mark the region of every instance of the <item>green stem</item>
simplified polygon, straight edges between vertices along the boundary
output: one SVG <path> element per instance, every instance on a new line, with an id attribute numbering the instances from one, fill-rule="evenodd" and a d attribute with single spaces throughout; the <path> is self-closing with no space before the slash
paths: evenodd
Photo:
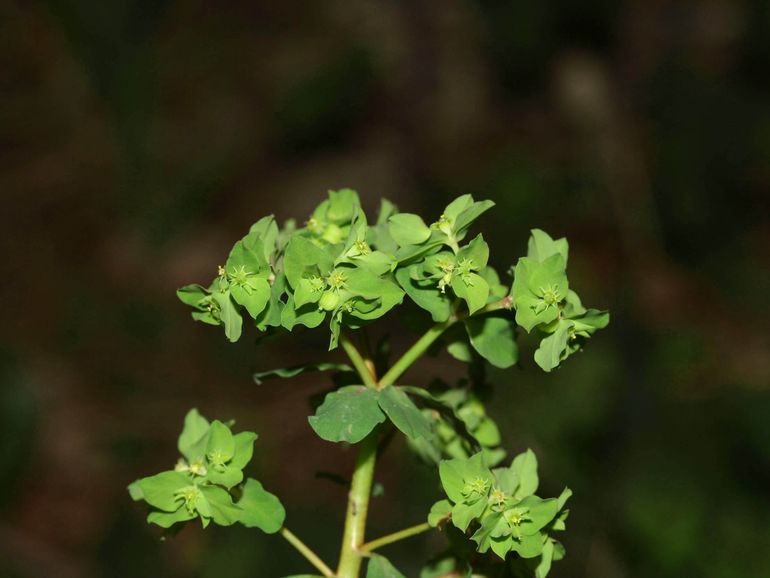
<path id="1" fill-rule="evenodd" d="M 447 321 L 433 325 L 409 350 L 408 350 L 394 364 L 379 381 L 379 389 L 394 384 L 401 376 L 418 358 L 422 356 L 433 343 L 450 327 L 455 323 L 465 319 L 468 314 L 452 315 Z M 498 301 L 489 304 L 475 313 L 474 316 L 481 315 L 501 310 L 510 310 L 512 306 L 512 300 L 509 295 Z"/>
<path id="2" fill-rule="evenodd" d="M 349 492 L 348 503 L 342 547 L 336 577 L 341 578 L 358 578 L 362 560 L 361 547 L 364 543 L 367 514 L 377 453 L 378 429 L 374 429 L 361 443 Z"/>
<path id="3" fill-rule="evenodd" d="M 330 578 L 334 578 L 334 573 L 320 558 L 317 554 L 306 545 L 295 535 L 291 531 L 284 527 L 281 527 L 280 534 L 295 548 L 318 570 L 326 577 Z"/>
<path id="4" fill-rule="evenodd" d="M 379 389 L 394 384 L 399 377 L 420 357 L 424 354 L 427 350 L 450 326 L 456 322 L 457 318 L 450 318 L 448 321 L 436 324 L 431 328 L 409 349 L 401 356 L 385 374 L 379 382 Z"/>
<path id="5" fill-rule="evenodd" d="M 371 541 L 361 546 L 360 550 L 365 553 L 369 553 L 383 546 L 423 533 L 432 529 L 432 526 L 426 522 L 393 533 Z"/>
<path id="6" fill-rule="evenodd" d="M 374 388 L 377 387 L 377 383 L 369 365 L 346 334 L 341 334 L 339 342 L 350 359 L 359 375 L 366 386 Z"/>

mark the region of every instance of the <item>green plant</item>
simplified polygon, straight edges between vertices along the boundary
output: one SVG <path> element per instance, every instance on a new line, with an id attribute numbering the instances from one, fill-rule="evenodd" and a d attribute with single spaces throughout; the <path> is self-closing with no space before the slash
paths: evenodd
<path id="1" fill-rule="evenodd" d="M 541 337 L 533 360 L 545 371 L 553 370 L 609 321 L 609 313 L 585 308 L 567 280 L 568 242 L 533 229 L 527 252 L 512 269 L 513 285 L 506 285 L 488 263 L 489 249 L 481 234 L 466 242 L 472 223 L 494 204 L 464 195 L 448 205 L 434 223 L 428 226 L 419 215 L 398 212 L 393 204 L 383 200 L 376 223 L 369 225 L 354 190 L 332 191 L 300 229 L 291 221 L 280 230 L 272 216 L 260 219 L 234 247 L 210 286 L 190 285 L 178 290 L 179 299 L 193 308 L 193 319 L 222 327 L 229 341 L 239 340 L 245 316 L 261 332 L 317 327 L 328 320 L 331 350 L 341 345 L 353 366 L 333 363 L 298 366 L 255 374 L 255 381 L 296 375 L 304 371 L 335 371 L 342 385 L 330 391 L 308 422 L 317 435 L 330 442 L 360 444 L 352 478 L 339 561 L 335 572 L 284 526 L 285 511 L 278 499 L 253 478 L 244 481 L 243 470 L 251 458 L 256 433 L 231 433 L 230 424 L 206 420 L 195 410 L 189 411 L 177 446 L 182 457 L 174 470 L 138 480 L 128 487 L 132 497 L 149 505 L 148 522 L 165 528 L 199 518 L 203 526 L 241 524 L 270 533 L 280 532 L 325 577 L 358 578 L 363 560 L 368 559 L 367 578 L 397 578 L 403 575 L 374 550 L 433 528 L 444 529 L 451 547 L 427 565 L 421 576 L 544 576 L 565 551 L 553 534 L 565 529 L 567 488 L 556 499 L 538 497 L 537 459 L 531 449 L 514 457 L 509 466 L 500 466 L 505 457 L 496 425 L 483 406 L 484 362 L 503 369 L 518 363 L 517 336 L 523 331 Z M 366 543 L 365 528 L 379 441 L 393 427 L 404 434 L 415 454 L 437 469 L 446 498 L 434 504 L 425 522 Z M 431 325 L 395 363 L 372 354 L 364 328 L 407 299 Z M 435 383 L 428 387 L 407 386 L 401 377 L 424 353 L 442 348 L 469 366 L 469 374 L 455 385 Z M 360 336 L 361 348 L 355 346 L 352 335 Z"/>

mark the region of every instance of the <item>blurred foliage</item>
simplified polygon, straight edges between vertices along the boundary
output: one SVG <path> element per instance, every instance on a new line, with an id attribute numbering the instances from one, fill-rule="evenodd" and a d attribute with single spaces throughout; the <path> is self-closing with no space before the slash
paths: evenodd
<path id="1" fill-rule="evenodd" d="M 494 199 L 500 208 L 484 224 L 491 247 L 524 247 L 531 226 L 569 237 L 575 251 L 570 273 L 591 303 L 613 311 L 613 323 L 585 355 L 554 374 L 511 370 L 490 375 L 502 390 L 491 409 L 512 452 L 535 447 L 545 479 L 567 481 L 574 491 L 567 557 L 553 576 L 740 578 L 770 576 L 770 224 L 770 43 L 770 6 L 759 0 L 684 2 L 514 2 L 479 0 L 283 4 L 270 2 L 0 0 L 0 245 L 7 273 L 1 296 L 10 310 L 0 331 L 0 512 L 0 559 L 5 577 L 285 575 L 307 570 L 280 540 L 233 529 L 205 534 L 194 527 L 163 543 L 152 533 L 125 495 L 126 483 L 167 466 L 178 422 L 190 406 L 261 434 L 252 474 L 285 489 L 291 527 L 330 560 L 335 557 L 344 487 L 314 476 L 317 470 L 347 476 L 352 456 L 316 442 L 306 422 L 308 395 L 325 389 L 314 375 L 281 385 L 251 385 L 250 372 L 326 352 L 325 336 L 308 332 L 297 346 L 280 341 L 231 345 L 203 327 L 191 325 L 173 291 L 189 279 L 213 276 L 219 257 L 258 215 L 274 211 L 279 219 L 308 212 L 327 188 L 356 187 L 368 212 L 382 195 L 409 211 L 431 213 L 462 192 Z M 385 492 L 373 502 L 371 537 L 397 529 L 396 502 L 418 522 L 439 494 L 437 479 L 395 444 L 377 478 Z M 443 547 L 443 535 L 428 535 L 391 549 L 411 577 L 421 560 Z M 426 374 L 459 372 L 461 366 L 444 357 L 427 363 Z M 394 350 L 403 346 L 403 328 L 393 320 Z M 328 498 L 319 507 L 312 497 L 317 490 Z"/>

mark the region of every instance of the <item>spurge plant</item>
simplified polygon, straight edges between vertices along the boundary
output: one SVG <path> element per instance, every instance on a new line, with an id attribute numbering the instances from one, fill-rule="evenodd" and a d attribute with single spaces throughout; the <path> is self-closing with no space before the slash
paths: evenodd
<path id="1" fill-rule="evenodd" d="M 485 410 L 485 363 L 508 369 L 519 362 L 517 338 L 525 333 L 540 339 L 533 361 L 547 373 L 555 369 L 610 320 L 607 312 L 585 308 L 567 279 L 568 243 L 536 229 L 531 232 L 527 253 L 512 267 L 513 285 L 503 283 L 489 261 L 489 248 L 481 234 L 468 240 L 472 224 L 494 204 L 465 195 L 456 199 L 428 224 L 417 214 L 399 213 L 394 205 L 383 199 L 376 222 L 369 224 L 356 192 L 346 189 L 330 193 L 300 228 L 291 220 L 280 229 L 272 215 L 258 220 L 235 246 L 209 286 L 189 285 L 178 290 L 180 300 L 192 308 L 193 319 L 223 328 L 228 341 L 239 340 L 245 319 L 260 332 L 268 333 L 329 325 L 331 351 L 341 345 L 350 364 L 322 363 L 256 373 L 256 383 L 271 378 L 288 378 L 305 371 L 332 371 L 334 386 L 307 421 L 316 434 L 328 442 L 359 445 L 352 475 L 338 564 L 334 570 L 286 527 L 283 504 L 255 479 L 243 477 L 258 435 L 250 432 L 232 433 L 232 423 L 207 420 L 194 409 L 187 414 L 178 443 L 180 458 L 173 469 L 135 481 L 128 487 L 132 498 L 149 506 L 148 522 L 166 529 L 198 519 L 203 526 L 239 524 L 284 536 L 323 577 L 357 578 L 366 560 L 366 578 L 404 578 L 388 559 L 376 553 L 384 546 L 434 528 L 445 532 L 450 547 L 425 565 L 420 578 L 447 576 L 544 577 L 565 552 L 556 535 L 565 529 L 569 488 L 556 497 L 539 497 L 537 458 L 530 449 L 507 461 L 497 426 Z M 405 435 L 409 446 L 422 461 L 437 469 L 445 497 L 435 503 L 421 523 L 368 542 L 365 538 L 368 506 L 372 493 L 375 462 L 395 429 Z M 386 340 L 372 348 L 365 328 L 402 303 L 424 333 L 397 360 L 390 362 Z M 443 350 L 468 365 L 469 373 L 453 385 L 433 380 L 428 387 L 403 380 L 405 373 L 422 355 Z"/>

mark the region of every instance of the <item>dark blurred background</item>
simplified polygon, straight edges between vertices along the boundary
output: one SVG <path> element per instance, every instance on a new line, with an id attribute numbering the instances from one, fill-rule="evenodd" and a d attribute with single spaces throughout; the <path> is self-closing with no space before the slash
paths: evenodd
<path id="1" fill-rule="evenodd" d="M 326 388 L 325 376 L 253 385 L 251 370 L 326 358 L 326 329 L 254 348 L 253 332 L 235 346 L 226 343 L 221 331 L 192 322 L 173 292 L 179 285 L 210 279 L 232 245 L 260 215 L 305 218 L 329 188 L 354 187 L 372 216 L 382 195 L 406 210 L 436 216 L 447 201 L 467 191 L 498 204 L 480 223 L 502 270 L 524 253 L 529 229 L 536 226 L 571 240 L 570 278 L 588 305 L 612 310 L 613 324 L 553 375 L 538 371 L 527 354 L 521 369 L 490 374 L 498 391 L 491 410 L 512 452 L 532 447 L 539 453 L 546 495 L 570 485 L 576 493 L 565 541 L 569 557 L 554 567 L 553 577 L 645 578 L 650 577 L 757 578 L 770 576 L 770 256 L 770 5 L 763 1 L 600 0 L 533 2 L 454 0 L 286 2 L 175 0 L 0 0 L 0 243 L 4 274 L 0 344 L 0 576 L 17 578 L 166 577 L 275 577 L 311 570 L 280 538 L 234 529 L 190 527 L 163 543 L 124 489 L 129 481 L 173 465 L 183 413 L 191 406 L 260 433 L 253 472 L 288 505 L 288 526 L 335 562 L 345 490 L 315 472 L 349 473 L 352 452 L 320 442 L 307 426 L 308 396 Z M 420 466 L 399 441 L 382 460 L 376 477 L 386 491 L 372 507 L 370 537 L 421 521 L 438 492 L 435 473 Z M 430 534 L 384 550 L 412 578 L 425 558 L 443 548 L 443 536 Z M 460 365 L 438 357 L 411 373 L 414 382 L 463 371 Z M 398 350 L 407 344 L 398 327 L 385 322 Z"/>

